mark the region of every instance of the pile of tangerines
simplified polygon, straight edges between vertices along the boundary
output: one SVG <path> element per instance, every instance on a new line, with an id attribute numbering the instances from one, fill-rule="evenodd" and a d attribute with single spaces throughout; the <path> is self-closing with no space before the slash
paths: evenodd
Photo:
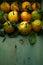
<path id="1" fill-rule="evenodd" d="M 18 27 L 19 32 L 24 35 L 26 35 L 30 33 L 31 32 L 33 31 L 31 30 L 38 32 L 42 29 L 42 24 L 40 11 L 41 9 L 41 4 L 37 2 L 29 3 L 31 2 L 26 1 L 19 4 L 18 2 L 7 3 L 9 2 L 2 2 L 0 5 L 0 10 L 1 10 L 0 14 L 2 13 L 2 17 L 1 18 L 1 14 L 0 17 L 0 21 L 3 25 L 3 28 L 6 33 L 11 33 L 15 31 L 15 25 L 13 27 L 12 23 L 15 24 L 17 25 L 18 23 L 17 29 Z M 3 17 L 4 17 L 4 19 L 2 18 Z M 4 11 L 4 15 L 3 13 Z"/>

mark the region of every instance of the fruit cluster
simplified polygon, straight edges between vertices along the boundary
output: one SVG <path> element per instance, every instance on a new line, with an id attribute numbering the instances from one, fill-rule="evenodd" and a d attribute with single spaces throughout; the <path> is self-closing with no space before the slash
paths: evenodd
<path id="1" fill-rule="evenodd" d="M 0 28 L 3 28 L 6 33 L 10 33 L 14 32 L 16 28 L 18 29 L 21 34 L 26 35 L 30 33 L 30 31 L 31 33 L 33 29 L 34 31 L 39 32 L 42 28 L 42 23 L 41 19 L 42 21 L 41 12 L 41 4 L 37 2 L 35 2 L 31 3 L 27 1 L 28 2 L 17 3 L 19 2 L 14 2 L 9 4 L 8 2 L 2 2 L 0 5 Z M 17 24 L 18 24 L 18 25 L 17 26 Z M 17 30 L 16 29 L 16 31 L 17 31 Z"/>

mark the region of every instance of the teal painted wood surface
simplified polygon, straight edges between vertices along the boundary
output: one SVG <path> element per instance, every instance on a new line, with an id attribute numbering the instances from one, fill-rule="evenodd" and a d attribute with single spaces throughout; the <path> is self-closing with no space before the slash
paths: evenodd
<path id="1" fill-rule="evenodd" d="M 7 37 L 4 43 L 2 42 L 3 38 L 0 37 L 0 65 L 43 65 L 43 36 L 37 36 L 37 43 L 33 46 L 31 46 L 28 40 L 28 37 L 18 36 L 16 37 L 18 38 L 11 38 Z M 24 43 L 22 44 L 21 45 L 20 39 L 23 39 Z M 17 47 L 15 49 L 15 43 Z M 16 51 L 15 52 L 15 50 L 16 50 Z"/>
<path id="2" fill-rule="evenodd" d="M 0 65 L 14 65 L 14 39 L 10 39 L 8 37 L 4 43 L 2 42 L 3 38 L 0 38 Z"/>

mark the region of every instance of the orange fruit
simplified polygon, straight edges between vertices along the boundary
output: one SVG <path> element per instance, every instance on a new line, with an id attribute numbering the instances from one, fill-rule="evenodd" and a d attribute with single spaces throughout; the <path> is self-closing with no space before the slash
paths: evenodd
<path id="1" fill-rule="evenodd" d="M 31 20 L 31 14 L 25 11 L 24 10 L 21 14 L 21 18 L 24 22 L 25 21 Z"/>
<path id="2" fill-rule="evenodd" d="M 8 20 L 12 21 L 16 23 L 18 22 L 19 17 L 18 16 L 18 12 L 16 11 L 12 11 L 8 13 Z"/>
<path id="3" fill-rule="evenodd" d="M 0 7 L 1 9 L 1 4 Z"/>
<path id="4" fill-rule="evenodd" d="M 42 23 L 41 20 L 34 20 L 32 23 L 32 27 L 34 31 L 39 32 L 40 31 L 42 27 Z"/>
<path id="5" fill-rule="evenodd" d="M 8 2 L 4 2 L 2 3 L 1 4 L 1 10 L 3 10 L 5 12 L 9 12 L 10 10 L 10 4 Z"/>
<path id="6" fill-rule="evenodd" d="M 31 8 L 31 6 L 30 2 L 26 1 L 22 3 L 22 9 L 27 11 L 27 8 Z"/>
<path id="7" fill-rule="evenodd" d="M 33 3 L 31 7 L 32 7 L 33 10 L 36 10 L 37 6 L 40 10 L 41 6 L 41 4 L 37 2 L 36 2 L 34 3 Z"/>
<path id="8" fill-rule="evenodd" d="M 13 10 L 19 11 L 18 3 L 17 2 L 13 2 L 11 5 L 11 10 L 12 10 L 15 11 Z"/>
<path id="9" fill-rule="evenodd" d="M 30 33 L 31 31 L 31 23 L 30 25 L 27 21 L 23 21 L 19 24 L 18 29 L 19 30 L 21 34 L 26 35 Z"/>
<path id="10" fill-rule="evenodd" d="M 15 29 L 14 28 L 10 23 L 10 21 L 8 21 L 4 23 L 4 28 L 5 32 L 10 33 L 12 33 Z"/>

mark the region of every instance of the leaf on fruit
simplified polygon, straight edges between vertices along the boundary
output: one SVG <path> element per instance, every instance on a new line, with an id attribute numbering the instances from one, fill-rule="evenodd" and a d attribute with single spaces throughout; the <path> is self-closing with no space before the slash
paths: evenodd
<path id="1" fill-rule="evenodd" d="M 17 24 L 11 21 L 12 22 L 10 22 L 13 27 L 17 27 Z"/>

